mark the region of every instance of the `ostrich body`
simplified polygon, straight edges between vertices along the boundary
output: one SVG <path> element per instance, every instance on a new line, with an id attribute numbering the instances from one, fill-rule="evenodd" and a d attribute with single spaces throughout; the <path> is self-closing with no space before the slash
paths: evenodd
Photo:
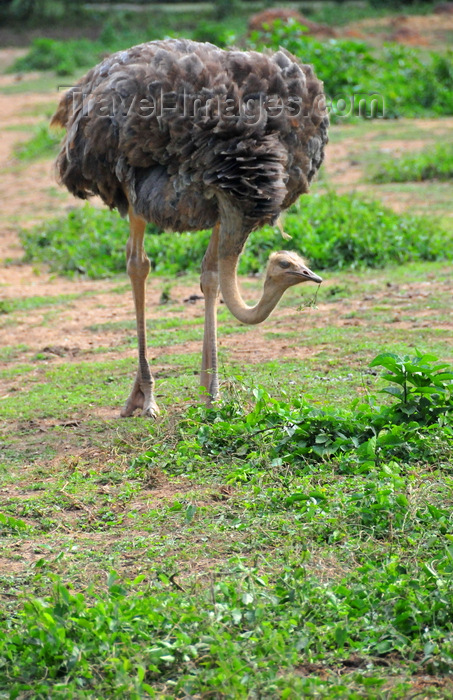
<path id="1" fill-rule="evenodd" d="M 67 129 L 56 164 L 59 180 L 75 195 L 83 199 L 98 194 L 109 207 L 129 216 L 130 233 L 126 248 L 127 268 L 132 285 L 137 321 L 139 366 L 135 382 L 121 415 L 130 415 L 138 408 L 153 418 L 159 413 L 153 394 L 153 380 L 147 358 L 145 323 L 145 282 L 151 266 L 142 245 L 147 220 L 163 229 L 177 232 L 212 228 L 212 236 L 202 263 L 201 287 L 205 297 L 205 319 L 201 379 L 209 402 L 218 395 L 216 321 L 216 305 L 219 288 L 230 311 L 243 323 L 256 324 L 268 317 L 287 287 L 306 281 L 322 282 L 295 253 L 282 252 L 271 254 L 261 300 L 251 308 L 243 302 L 237 283 L 237 262 L 250 232 L 266 223 L 271 223 L 307 189 L 323 160 L 328 125 L 321 84 L 310 66 L 303 65 L 283 49 L 273 54 L 219 49 L 213 45 L 178 39 L 149 42 L 112 55 L 95 67 L 64 95 L 51 122 Z"/>

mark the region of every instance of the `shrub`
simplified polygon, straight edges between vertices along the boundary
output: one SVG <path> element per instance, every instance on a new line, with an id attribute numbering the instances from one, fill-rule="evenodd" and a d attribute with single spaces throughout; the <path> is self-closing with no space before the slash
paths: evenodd
<path id="1" fill-rule="evenodd" d="M 264 35 L 254 35 L 251 40 L 257 48 L 267 46 L 275 50 L 282 46 L 305 62 L 313 64 L 318 77 L 323 80 L 330 110 L 334 119 L 352 116 L 378 117 L 417 116 L 432 114 L 453 114 L 453 52 L 449 51 L 444 55 L 432 53 L 425 56 L 415 49 L 394 44 L 385 45 L 379 57 L 368 44 L 351 40 L 331 39 L 323 42 L 306 34 L 303 26 L 296 23 L 283 25 L 277 21 Z M 377 103 L 372 106 L 373 98 Z"/>
<path id="2" fill-rule="evenodd" d="M 295 22 L 285 25 L 278 21 L 264 33 L 256 33 L 247 40 L 250 47 L 260 50 L 267 48 L 278 50 L 281 45 L 307 63 L 313 64 L 319 77 L 324 81 L 326 93 L 331 101 L 330 109 L 333 118 L 347 118 L 353 115 L 369 117 L 387 117 L 453 114 L 453 52 L 425 54 L 416 49 L 395 44 L 387 45 L 379 52 L 363 42 L 345 39 L 332 39 L 323 41 L 307 35 L 303 27 Z M 130 30 L 126 15 L 123 19 L 119 15 L 108 20 L 96 43 L 84 40 L 63 42 L 49 39 L 36 39 L 26 56 L 17 60 L 11 70 L 54 70 L 60 75 L 69 75 L 81 68 L 87 68 L 99 61 L 103 53 L 123 49 L 140 42 L 156 38 L 156 26 L 146 22 L 142 28 Z M 192 36 L 200 41 L 212 41 L 222 46 L 232 43 L 233 34 L 225 23 L 202 21 Z M 231 10 L 231 3 L 223 2 L 222 7 L 229 5 Z"/>
<path id="3" fill-rule="evenodd" d="M 47 38 L 39 38 L 33 40 L 30 50 L 26 55 L 16 60 L 10 70 L 15 72 L 20 71 L 43 70 L 54 71 L 58 76 L 71 75 L 79 69 L 97 63 L 100 59 L 103 48 L 97 43 L 82 39 L 63 42 Z"/>
<path id="4" fill-rule="evenodd" d="M 44 158 L 52 157 L 56 154 L 61 137 L 61 132 L 50 131 L 46 123 L 38 127 L 31 139 L 20 144 L 15 147 L 14 151 L 15 157 L 22 161 L 29 161 Z"/>
<path id="5" fill-rule="evenodd" d="M 446 143 L 434 145 L 428 149 L 416 154 L 407 154 L 397 158 L 389 159 L 381 163 L 371 176 L 371 181 L 379 183 L 394 182 L 421 181 L 434 179 L 441 180 L 449 180 L 453 178 L 453 144 Z"/>
<path id="6" fill-rule="evenodd" d="M 251 234 L 240 263 L 239 272 L 244 274 L 262 269 L 271 251 L 282 247 L 299 251 L 308 258 L 315 269 L 374 268 L 415 260 L 434 260 L 451 259 L 451 235 L 432 219 L 398 214 L 374 201 L 368 201 L 356 196 L 330 194 L 301 197 L 285 217 L 285 228 L 292 239 L 283 243 L 277 229 L 269 226 Z M 125 270 L 124 248 L 127 237 L 127 226 L 117 213 L 99 210 L 87 205 L 70 212 L 65 218 L 48 221 L 20 234 L 26 260 L 48 263 L 53 271 L 65 274 L 79 273 L 92 277 L 105 277 Z M 159 233 L 155 227 L 149 226 L 145 244 L 153 268 L 157 273 L 170 274 L 192 271 L 198 271 L 210 237 L 210 231 L 178 234 L 172 233 Z"/>

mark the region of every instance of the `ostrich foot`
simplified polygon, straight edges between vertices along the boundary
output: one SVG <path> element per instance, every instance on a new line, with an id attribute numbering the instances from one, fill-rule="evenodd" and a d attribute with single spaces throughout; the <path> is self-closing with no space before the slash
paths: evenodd
<path id="1" fill-rule="evenodd" d="M 211 408 L 215 402 L 217 402 L 220 398 L 219 383 L 217 371 L 216 369 L 202 369 L 200 381 L 200 391 L 207 407 Z"/>
<path id="2" fill-rule="evenodd" d="M 153 386 L 151 382 L 142 381 L 138 374 L 137 375 L 130 394 L 121 413 L 121 417 L 127 417 L 132 416 L 136 409 L 141 409 L 141 415 L 156 419 L 160 413 L 160 411 L 153 396 Z"/>
<path id="3" fill-rule="evenodd" d="M 208 395 L 205 400 L 205 404 L 207 408 L 213 408 L 215 403 L 220 400 L 220 396 L 218 394 L 214 396 L 212 396 Z"/>
<path id="4" fill-rule="evenodd" d="M 220 395 L 218 381 L 217 377 L 211 379 L 212 380 L 210 384 L 207 392 L 205 395 L 205 400 L 207 408 L 212 408 L 215 403 L 220 399 Z"/>

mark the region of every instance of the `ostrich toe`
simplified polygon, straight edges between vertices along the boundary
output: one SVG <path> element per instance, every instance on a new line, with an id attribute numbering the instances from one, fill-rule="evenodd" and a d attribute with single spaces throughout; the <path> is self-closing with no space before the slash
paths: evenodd
<path id="1" fill-rule="evenodd" d="M 156 419 L 160 413 L 158 406 L 154 398 L 152 388 L 152 383 L 143 381 L 138 374 L 137 376 L 129 396 L 121 412 L 121 417 L 127 417 L 132 416 L 137 409 L 141 409 L 141 414 L 152 419 Z"/>

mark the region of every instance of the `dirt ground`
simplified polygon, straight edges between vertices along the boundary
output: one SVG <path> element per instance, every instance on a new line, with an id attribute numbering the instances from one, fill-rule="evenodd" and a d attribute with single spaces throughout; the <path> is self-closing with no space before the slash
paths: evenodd
<path id="1" fill-rule="evenodd" d="M 18 230 L 81 205 L 65 191 L 57 190 L 51 160 L 22 165 L 14 156 L 14 145 L 30 138 L 32 128 L 43 120 L 42 109 L 57 103 L 57 93 L 22 92 L 0 96 L 0 347 L 27 346 L 21 358 L 31 362 L 37 353 L 45 354 L 52 364 L 133 357 L 135 349 L 118 349 L 118 333 L 114 330 L 86 331 L 91 325 L 134 320 L 132 298 L 126 280 L 69 280 L 22 262 L 23 251 L 19 241 Z M 259 364 L 282 356 L 302 360 L 318 352 L 320 348 L 298 343 L 289 343 L 277 335 L 297 326 L 303 340 L 304 324 L 321 328 L 329 326 L 362 326 L 366 335 L 368 322 L 361 314 L 384 300 L 392 299 L 393 307 L 389 324 L 400 329 L 422 330 L 433 327 L 430 299 L 449 290 L 453 297 L 453 280 L 437 279 L 433 276 L 402 285 L 392 284 L 357 297 L 328 302 L 325 291 L 343 285 L 345 276 L 352 281 L 355 275 L 348 273 L 328 276 L 316 307 L 296 312 L 294 308 L 282 306 L 264 325 L 248 328 L 246 343 L 241 332 L 225 334 L 219 328 L 219 344 L 230 351 L 236 360 L 245 364 Z M 84 464 L 95 464 L 101 472 L 113 454 L 118 461 L 117 442 L 96 440 L 83 421 L 59 422 L 57 418 L 25 421 L 18 414 L 13 428 L 25 436 L 30 453 L 42 463 L 42 436 L 57 426 L 71 427 L 67 434 L 57 433 L 56 457 L 46 460 L 45 480 L 52 483 L 53 471 L 67 459 L 73 460 L 75 468 L 85 469 Z M 68 506 L 58 512 L 59 530 L 52 535 L 56 550 L 64 548 L 68 533 L 76 533 L 79 549 L 108 554 L 120 535 L 108 531 L 84 533 L 76 530 L 81 514 L 91 520 L 90 506 L 71 496 L 62 485 L 58 495 L 69 500 Z M 329 144 L 326 164 L 329 180 L 339 192 L 365 188 L 361 180 L 363 172 L 353 153 L 363 145 L 347 137 Z M 39 548 L 50 540 L 43 536 L 32 539 L 24 538 L 0 559 L 0 570 L 19 577 L 41 558 L 49 556 L 49 549 Z M 131 502 L 128 507 L 137 513 L 159 507 L 194 490 L 194 482 L 169 483 L 157 473 L 156 482 L 141 492 L 139 500 Z M 75 295 L 70 304 L 56 307 L 51 315 L 41 307 L 14 314 L 14 323 L 1 314 L 1 301 L 35 297 L 55 297 L 66 294 Z M 202 318 L 204 311 L 202 298 L 191 304 L 183 301 L 200 292 L 196 281 L 175 280 L 170 295 L 182 305 L 182 319 Z M 169 360 L 163 357 L 173 354 L 201 352 L 201 341 L 187 341 L 182 344 L 150 348 L 150 355 L 155 373 L 165 373 Z M 10 482 L 1 490 L 5 499 L 31 498 L 31 480 L 39 478 L 23 465 L 15 483 Z M 5 356 L 0 362 L 0 400 L 22 390 L 22 380 L 17 373 L 7 374 L 11 364 Z M 161 279 L 151 278 L 148 291 L 148 319 L 163 319 L 169 316 L 167 308 L 158 304 L 162 288 Z M 211 555 L 206 561 L 198 559 L 180 565 L 183 572 L 202 575 L 223 563 L 224 557 Z M 432 697 L 433 688 L 442 688 L 444 681 L 421 675 L 413 681 L 412 697 Z M 93 406 L 89 415 L 103 420 L 117 430 L 119 406 Z M 380 145 L 395 154 L 424 146 L 426 141 L 389 139 Z M 227 485 L 219 492 L 198 490 L 197 504 L 230 499 Z M 137 552 L 126 552 L 117 561 L 117 570 L 129 576 L 137 559 Z M 86 579 L 97 575 L 98 559 L 81 564 L 74 558 L 74 566 L 83 567 Z M 0 50 L 0 72 L 23 50 Z M 98 508 L 115 487 L 103 484 L 97 491 Z M 453 313 L 452 309 L 435 328 L 453 331 Z M 409 205 L 387 193 L 385 202 L 399 210 Z M 432 120 L 419 120 L 416 125 L 430 133 L 438 124 Z M 0 88 L 15 85 L 15 76 L 0 74 Z M 300 668 L 301 675 L 321 673 L 325 671 L 308 665 Z M 323 559 L 319 566 L 320 578 L 335 565 Z M 444 127 L 453 128 L 452 120 L 443 120 Z M 413 304 L 409 321 L 404 311 Z M 231 536 L 241 539 L 244 535 L 239 531 Z M 101 345 L 106 351 L 92 355 Z M 136 529 L 133 534 L 138 538 L 143 534 Z M 33 517 L 28 517 L 27 522 L 33 526 Z M 276 248 L 284 244 L 277 239 Z M 390 28 L 382 24 L 384 33 Z"/>
<path id="2" fill-rule="evenodd" d="M 368 42 L 380 44 L 384 41 L 394 41 L 406 45 L 434 48 L 451 46 L 451 38 L 453 31 L 453 12 L 449 13 L 435 13 L 428 15 L 401 15 L 378 18 L 371 18 L 357 21 L 350 24 L 345 28 L 343 33 L 347 36 L 364 39 Z"/>
<path id="3" fill-rule="evenodd" d="M 14 158 L 14 146 L 30 137 L 30 129 L 43 119 L 36 109 L 57 103 L 57 94 L 22 92 L 16 94 L 0 94 L 0 170 L 2 183 L 0 193 L 0 300 L 37 296 L 80 295 L 70 306 L 43 323 L 44 315 L 42 308 L 28 310 L 17 323 L 0 325 L 2 346 L 28 345 L 30 356 L 47 348 L 55 349 L 54 359 L 62 361 L 78 356 L 79 361 L 99 345 L 109 348 L 109 358 L 124 357 L 127 351 L 114 351 L 119 338 L 115 332 L 87 333 L 86 326 L 114 321 L 133 320 L 132 297 L 126 284 L 123 293 L 115 292 L 119 281 L 66 280 L 21 261 L 23 252 L 18 237 L 18 227 L 31 225 L 81 204 L 64 191 L 57 190 L 51 161 L 38 161 L 24 166 Z M 220 337 L 220 344 L 234 352 L 236 358 L 246 363 L 259 363 L 273 358 L 283 351 L 295 359 L 302 359 L 315 351 L 301 346 L 286 347 L 283 340 L 266 340 L 266 332 L 291 326 L 293 311 L 282 307 L 264 326 L 249 328 L 246 345 L 240 333 Z M 329 144 L 326 165 L 330 180 L 340 190 L 360 189 L 361 167 L 351 159 L 351 150 L 358 147 L 350 138 Z M 360 300 L 335 303 L 319 303 L 316 310 L 306 309 L 303 313 L 310 316 L 310 325 L 324 325 L 361 324 L 359 320 L 345 318 L 364 302 Z M 148 318 L 166 317 L 166 309 L 158 304 L 162 281 L 150 278 Z M 160 354 L 197 351 L 200 345 L 197 341 L 163 348 L 152 348 L 151 355 L 159 367 Z M 197 283 L 186 284 L 177 282 L 172 288 L 172 297 L 181 302 L 199 291 Z M 422 146 L 424 141 L 393 140 L 387 142 L 388 149 L 395 153 Z M 200 299 L 196 304 L 184 304 L 184 318 L 203 316 L 203 303 Z M 17 50 L 0 50 L 0 66 L 12 61 L 17 56 Z M 0 87 L 14 84 L 15 76 L 4 75 L 0 77 Z M 424 120 L 417 124 L 430 130 L 434 127 L 432 120 Z M 4 396 L 11 384 L 6 382 L 0 392 Z M 325 286 L 338 284 L 338 279 L 332 277 Z M 420 294 L 415 288 L 406 288 L 407 294 Z M 401 201 L 395 201 L 395 208 L 401 208 Z M 282 242 L 276 240 L 276 247 L 282 246 Z M 418 323 L 428 322 L 419 317 Z M 98 302 L 102 293 L 102 305 Z"/>

